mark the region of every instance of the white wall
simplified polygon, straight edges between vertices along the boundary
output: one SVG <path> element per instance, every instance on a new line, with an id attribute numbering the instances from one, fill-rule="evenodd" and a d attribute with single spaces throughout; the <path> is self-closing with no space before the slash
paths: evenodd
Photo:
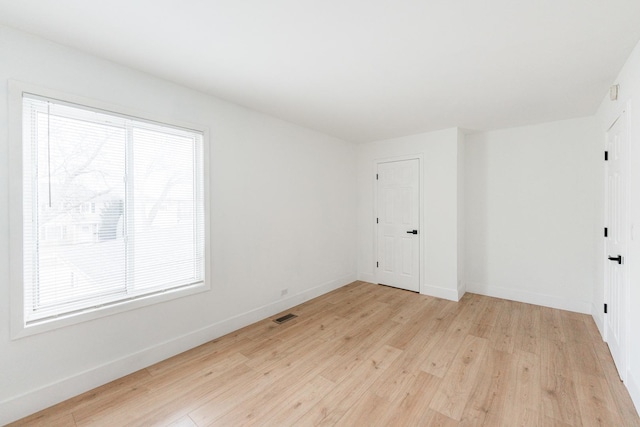
<path id="1" fill-rule="evenodd" d="M 466 180 L 466 291 L 585 313 L 590 313 L 595 274 L 595 239 L 600 237 L 597 220 L 600 210 L 598 195 L 600 155 L 600 135 L 595 118 L 591 117 L 469 135 L 466 136 L 465 166 Z"/>
<path id="2" fill-rule="evenodd" d="M 358 279 L 375 282 L 374 223 L 374 194 L 376 161 L 385 159 L 408 156 L 420 156 L 423 179 L 421 184 L 423 203 L 421 207 L 422 224 L 421 237 L 421 262 L 420 293 L 457 301 L 461 296 L 458 291 L 459 272 L 458 257 L 458 215 L 459 159 L 461 146 L 459 130 L 454 128 L 440 131 L 358 145 Z"/>
<path id="3" fill-rule="evenodd" d="M 630 208 L 630 222 L 636 231 L 640 226 L 640 76 L 640 42 L 630 56 L 615 82 L 620 85 L 619 97 L 617 101 L 609 101 L 608 93 L 598 111 L 599 130 L 601 137 L 600 151 L 604 150 L 605 134 L 607 130 L 625 108 L 627 112 L 628 133 L 630 148 L 629 158 Z M 626 385 L 637 408 L 640 413 L 640 341 L 637 337 L 640 323 L 640 285 L 640 235 L 637 230 L 630 241 L 629 252 L 625 258 L 630 274 L 629 280 L 630 286 L 629 302 L 630 312 L 628 341 L 629 349 L 629 359 Z M 604 322 L 602 308 L 604 301 L 604 281 L 603 277 L 604 239 L 599 239 L 597 251 L 596 263 L 599 267 L 597 274 L 598 279 L 595 284 L 593 316 L 602 331 Z M 601 169 L 601 183 L 604 179 L 603 169 Z M 603 194 L 603 184 L 601 184 L 601 194 Z M 602 215 L 600 223 L 604 224 Z"/>
<path id="4" fill-rule="evenodd" d="M 0 100 L 0 154 L 0 425 L 13 420 L 248 324 L 356 279 L 356 150 L 353 144 L 323 135 L 216 99 L 167 82 L 8 28 L 0 27 Z M 7 79 L 14 79 L 159 116 L 203 125 L 211 128 L 211 199 L 212 291 L 12 341 L 10 337 L 9 312 L 9 198 L 7 110 Z M 288 289 L 287 298 L 280 297 L 282 289 Z"/>

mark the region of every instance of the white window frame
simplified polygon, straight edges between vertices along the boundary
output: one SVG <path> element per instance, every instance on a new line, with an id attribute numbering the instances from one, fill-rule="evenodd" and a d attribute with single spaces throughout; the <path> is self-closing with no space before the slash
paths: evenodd
<path id="1" fill-rule="evenodd" d="M 210 248 L 209 169 L 210 165 L 209 132 L 207 128 L 173 119 L 162 118 L 146 112 L 137 111 L 82 97 L 16 81 L 9 81 L 9 190 L 9 246 L 11 338 L 16 339 L 140 308 L 211 290 L 210 277 Z M 22 133 L 23 97 L 24 92 L 112 113 L 201 132 L 203 137 L 204 235 L 205 244 L 204 253 L 204 281 L 200 284 L 141 297 L 83 311 L 27 325 L 25 321 L 25 299 L 23 269 L 23 253 L 24 249 L 23 234 L 23 137 Z"/>

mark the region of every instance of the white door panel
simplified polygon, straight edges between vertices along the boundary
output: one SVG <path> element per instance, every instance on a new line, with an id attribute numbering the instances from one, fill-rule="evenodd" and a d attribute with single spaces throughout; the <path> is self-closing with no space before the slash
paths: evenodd
<path id="1" fill-rule="evenodd" d="M 414 291 L 419 291 L 419 258 L 420 234 L 413 234 L 413 230 L 419 231 L 419 159 L 407 160 L 379 163 L 377 167 L 378 204 L 377 233 L 377 245 L 378 249 L 377 266 L 377 279 L 379 283 Z"/>
<path id="2" fill-rule="evenodd" d="M 627 359 L 627 329 L 628 309 L 627 305 L 628 281 L 627 267 L 624 261 L 627 250 L 629 231 L 627 215 L 627 184 L 626 179 L 627 169 L 626 165 L 628 149 L 628 144 L 626 128 L 626 115 L 624 112 L 607 132 L 607 146 L 608 160 L 606 164 L 606 217 L 607 235 L 605 245 L 606 256 L 605 273 L 605 302 L 607 306 L 607 314 L 605 314 L 605 337 L 621 379 L 626 381 Z"/>

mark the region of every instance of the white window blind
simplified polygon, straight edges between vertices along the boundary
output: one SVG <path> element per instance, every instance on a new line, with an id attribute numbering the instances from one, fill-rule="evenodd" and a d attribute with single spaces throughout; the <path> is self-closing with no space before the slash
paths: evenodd
<path id="1" fill-rule="evenodd" d="M 143 120 L 23 93 L 23 236 L 24 320 L 27 325 L 169 291 L 202 284 L 204 280 L 204 228 L 203 136 L 201 132 Z"/>

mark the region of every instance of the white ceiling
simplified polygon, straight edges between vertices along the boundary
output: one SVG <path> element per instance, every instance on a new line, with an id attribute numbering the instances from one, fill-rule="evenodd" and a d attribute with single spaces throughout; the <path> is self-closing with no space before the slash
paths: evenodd
<path id="1" fill-rule="evenodd" d="M 640 40 L 640 0 L 323 0 L 0 0 L 0 22 L 260 111 L 357 143 L 458 126 L 470 130 L 487 130 L 589 115 L 594 113 L 635 44 Z"/>

